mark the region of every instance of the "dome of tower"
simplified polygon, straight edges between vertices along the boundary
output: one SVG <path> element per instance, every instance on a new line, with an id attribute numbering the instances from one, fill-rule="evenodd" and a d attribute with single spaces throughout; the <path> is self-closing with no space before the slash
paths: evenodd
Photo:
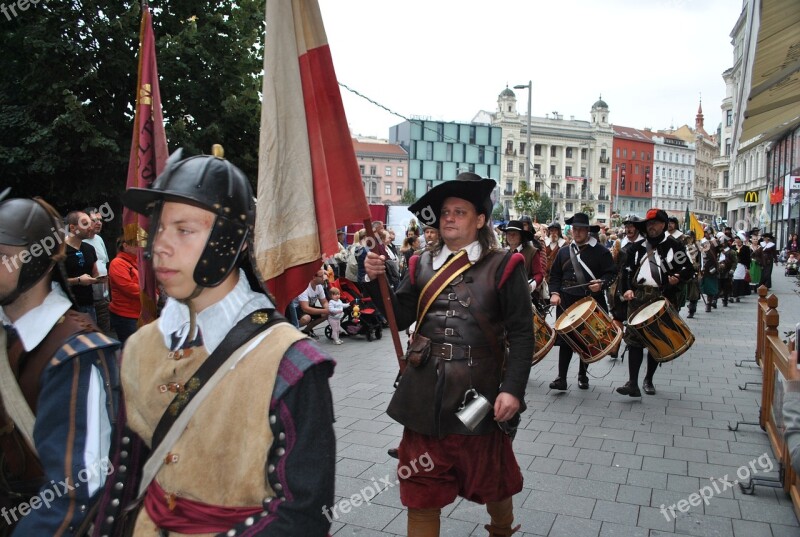
<path id="1" fill-rule="evenodd" d="M 515 98 L 515 94 L 510 88 L 506 87 L 500 94 L 499 97 L 502 98 L 508 97 Z"/>

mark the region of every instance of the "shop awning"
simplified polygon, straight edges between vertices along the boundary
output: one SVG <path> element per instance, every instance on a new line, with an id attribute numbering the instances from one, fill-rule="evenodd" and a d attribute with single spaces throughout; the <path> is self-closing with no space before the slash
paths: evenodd
<path id="1" fill-rule="evenodd" d="M 744 151 L 756 144 L 771 140 L 800 123 L 800 2 L 796 0 L 761 0 L 757 40 L 750 85 L 738 151 Z"/>

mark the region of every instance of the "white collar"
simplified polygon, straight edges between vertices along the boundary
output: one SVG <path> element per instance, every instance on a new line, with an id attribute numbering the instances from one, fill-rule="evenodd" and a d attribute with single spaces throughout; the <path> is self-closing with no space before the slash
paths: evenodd
<path id="1" fill-rule="evenodd" d="M 213 352 L 236 323 L 257 309 L 270 308 L 274 307 L 266 295 L 253 291 L 250 287 L 244 271 L 239 269 L 239 280 L 233 290 L 222 299 L 197 314 L 197 327 L 202 335 L 203 343 L 209 354 Z M 179 342 L 178 347 L 183 344 L 188 335 L 190 321 L 188 305 L 169 297 L 158 321 L 158 326 L 167 347 L 173 349 L 173 342 L 172 335 L 175 334 Z"/>
<path id="2" fill-rule="evenodd" d="M 42 303 L 27 312 L 12 324 L 1 307 L 0 310 L 0 319 L 3 323 L 12 325 L 16 330 L 22 342 L 25 351 L 29 352 L 37 347 L 45 338 L 53 327 L 65 312 L 73 305 L 62 289 L 60 285 L 54 282 L 51 286 L 51 290 Z"/>
<path id="3" fill-rule="evenodd" d="M 482 248 L 477 240 L 459 250 L 466 250 L 469 261 L 473 264 L 476 263 L 480 258 L 482 252 Z M 443 245 L 441 250 L 433 259 L 432 265 L 434 270 L 437 270 L 443 266 L 451 253 L 455 253 L 446 246 L 448 245 Z"/>
<path id="4" fill-rule="evenodd" d="M 667 233 L 667 235 L 672 236 L 672 237 L 677 239 L 683 235 L 684 234 L 680 231 L 676 229 L 676 230 L 670 233 Z"/>
<path id="5" fill-rule="evenodd" d="M 589 245 L 587 246 L 593 247 L 597 245 L 598 243 L 597 239 L 593 238 L 595 237 L 590 236 L 586 244 L 585 242 L 584 245 Z M 570 244 L 573 245 L 579 250 L 581 245 L 576 244 L 578 243 L 573 242 Z"/>
<path id="6" fill-rule="evenodd" d="M 637 234 L 636 238 L 634 241 L 630 241 L 627 236 L 627 235 L 624 236 L 621 242 L 620 247 L 623 247 L 632 242 L 635 244 L 636 243 L 640 242 L 645 239 L 644 238 L 641 234 Z"/>

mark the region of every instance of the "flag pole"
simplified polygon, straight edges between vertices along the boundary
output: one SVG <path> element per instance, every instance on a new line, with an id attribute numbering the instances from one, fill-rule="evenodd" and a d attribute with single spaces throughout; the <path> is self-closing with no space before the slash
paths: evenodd
<path id="1" fill-rule="evenodd" d="M 378 282 L 384 310 L 388 321 L 396 356 L 401 373 L 405 370 L 406 364 L 404 358 L 404 354 L 398 331 L 396 320 L 391 300 L 387 276 L 385 272 L 378 277 Z M 373 231 L 371 218 L 363 220 L 367 236 L 378 242 L 378 240 Z"/>

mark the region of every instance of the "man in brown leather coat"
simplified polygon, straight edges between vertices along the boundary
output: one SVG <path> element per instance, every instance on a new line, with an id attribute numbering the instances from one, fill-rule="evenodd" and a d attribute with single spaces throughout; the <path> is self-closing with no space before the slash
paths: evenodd
<path id="1" fill-rule="evenodd" d="M 410 259 L 408 272 L 392 298 L 399 330 L 417 322 L 407 364 L 386 413 L 405 426 L 399 450 L 400 501 L 409 508 L 408 536 L 420 537 L 438 536 L 440 510 L 459 496 L 486 505 L 492 521 L 486 527 L 491 537 L 514 534 L 511 496 L 522 489 L 522 477 L 511 446 L 513 430 L 524 407 L 524 396 L 533 353 L 532 311 L 522 254 L 501 251 L 487 221 L 491 213 L 490 194 L 496 182 L 468 172 L 429 191 L 409 209 L 424 223 L 439 228 L 440 239 L 434 247 Z M 372 297 L 379 291 L 375 279 L 384 272 L 383 257 L 370 251 L 365 262 Z M 476 393 L 486 398 L 486 414 L 474 416 L 467 426 L 456 413 L 467 403 L 467 411 L 475 410 Z M 404 471 L 423 455 L 429 458 L 433 468 L 424 472 Z"/>

